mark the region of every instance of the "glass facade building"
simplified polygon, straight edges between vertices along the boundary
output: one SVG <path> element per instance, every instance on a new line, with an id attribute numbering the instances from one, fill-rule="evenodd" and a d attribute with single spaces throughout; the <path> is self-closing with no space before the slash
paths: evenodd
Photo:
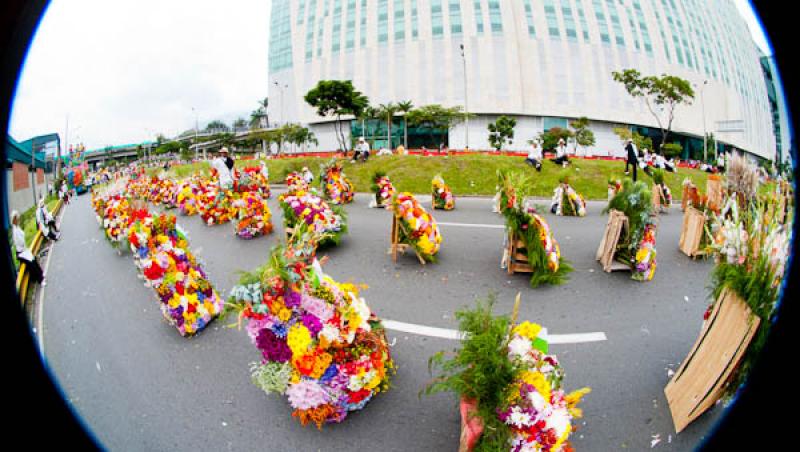
<path id="1" fill-rule="evenodd" d="M 692 105 L 679 107 L 672 130 L 679 136 L 701 138 L 704 132 L 713 132 L 720 143 L 772 159 L 776 150 L 771 105 L 758 51 L 732 0 L 273 0 L 270 24 L 269 81 L 287 85 L 283 107 L 287 120 L 313 125 L 322 150 L 336 146 L 330 118 L 319 118 L 302 98 L 320 79 L 348 79 L 375 104 L 411 100 L 415 106 L 438 103 L 449 107 L 468 104 L 470 113 L 476 114 L 469 127 L 469 148 L 488 149 L 486 125 L 502 113 L 517 118 L 515 147 L 521 148 L 555 119 L 568 120 L 586 115 L 597 138 L 594 155 L 622 154 L 622 146 L 610 129 L 623 125 L 651 130 L 659 127 L 643 103 L 630 97 L 612 78 L 611 72 L 632 67 L 647 75 L 673 74 L 694 83 L 697 95 Z M 463 124 L 450 131 L 448 143 L 452 149 L 466 146 Z M 742 131 L 716 133 L 717 122 L 743 121 Z"/>

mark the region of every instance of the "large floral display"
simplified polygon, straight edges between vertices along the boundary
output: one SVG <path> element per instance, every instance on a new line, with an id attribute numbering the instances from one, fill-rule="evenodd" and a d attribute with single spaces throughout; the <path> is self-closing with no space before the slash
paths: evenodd
<path id="1" fill-rule="evenodd" d="M 510 173 L 499 171 L 498 176 L 498 186 L 500 187 L 499 208 L 505 219 L 507 230 L 511 232 L 513 237 L 520 239 L 525 245 L 527 253 L 528 262 L 532 269 L 531 286 L 536 287 L 541 284 L 561 284 L 566 281 L 567 274 L 572 271 L 572 266 L 561 257 L 560 248 L 549 225 L 543 217 L 536 212 L 535 208 L 525 206 L 525 199 L 529 196 L 524 190 L 531 185 L 527 183 L 527 176 L 517 173 Z"/>
<path id="2" fill-rule="evenodd" d="M 126 248 L 127 230 L 130 224 L 133 220 L 131 215 L 133 208 L 129 198 L 119 194 L 113 194 L 106 196 L 96 195 L 92 191 L 92 202 L 98 222 L 101 226 L 108 241 L 116 248 Z"/>
<path id="3" fill-rule="evenodd" d="M 479 302 L 476 308 L 457 312 L 462 345 L 448 360 L 443 351 L 431 357 L 432 370 L 441 370 L 425 391 L 429 394 L 450 390 L 461 397 L 462 413 L 462 442 L 459 450 L 560 451 L 571 451 L 569 437 L 577 428 L 573 421 L 582 417 L 582 411 L 577 406 L 583 396 L 590 392 L 590 388 L 583 388 L 568 394 L 563 387 L 564 371 L 555 355 L 548 353 L 548 344 L 540 325 L 526 321 L 514 326 L 509 316 L 492 316 L 494 300 L 491 296 L 488 303 Z"/>
<path id="4" fill-rule="evenodd" d="M 211 225 L 227 223 L 236 216 L 236 210 L 233 206 L 233 202 L 235 198 L 235 192 L 228 190 L 223 190 L 213 185 L 213 186 L 200 197 L 198 197 L 199 207 L 199 214 L 205 224 L 211 226 Z"/>
<path id="5" fill-rule="evenodd" d="M 614 256 L 616 260 L 631 267 L 632 278 L 641 281 L 649 281 L 654 278 L 656 267 L 656 225 L 653 213 L 651 191 L 643 181 L 633 182 L 626 179 L 623 184 L 623 189 L 612 198 L 603 213 L 606 213 L 613 209 L 622 212 L 627 218 L 628 225 L 627 232 L 622 233 L 616 248 Z"/>
<path id="6" fill-rule="evenodd" d="M 382 172 L 376 172 L 373 178 L 373 183 L 372 190 L 375 196 L 374 203 L 370 204 L 376 207 L 390 208 L 392 201 L 395 194 L 395 189 L 387 175 Z"/>
<path id="7" fill-rule="evenodd" d="M 286 178 L 287 192 L 291 193 L 296 192 L 306 192 L 310 191 L 309 183 L 306 182 L 301 173 L 294 171 L 287 174 Z"/>
<path id="8" fill-rule="evenodd" d="M 322 246 L 340 244 L 342 235 L 347 232 L 346 216 L 340 206 L 329 206 L 327 202 L 315 194 L 307 190 L 308 185 L 304 183 L 299 183 L 295 180 L 291 184 L 294 189 L 279 196 L 279 202 L 283 212 L 284 226 L 288 229 L 294 229 L 303 223 L 314 233 L 325 237 L 318 242 Z"/>
<path id="9" fill-rule="evenodd" d="M 434 209 L 453 210 L 455 206 L 455 199 L 449 186 L 445 184 L 445 182 L 441 175 L 436 175 L 432 180 L 432 202 Z"/>
<path id="10" fill-rule="evenodd" d="M 128 232 L 128 238 L 136 263 L 147 285 L 153 288 L 160 302 L 160 306 L 163 316 L 183 335 L 192 335 L 201 330 L 222 311 L 224 302 L 215 291 L 204 270 L 195 257 L 189 250 L 186 236 L 177 226 L 175 216 L 162 214 L 157 216 L 144 213 L 132 224 Z"/>
<path id="11" fill-rule="evenodd" d="M 245 239 L 250 239 L 262 235 L 270 234 L 274 228 L 271 222 L 271 213 L 266 200 L 259 191 L 246 191 L 237 196 L 232 203 L 232 208 L 235 209 L 235 232 L 238 237 Z"/>
<path id="12" fill-rule="evenodd" d="M 405 192 L 396 195 L 392 203 L 392 208 L 399 224 L 399 243 L 405 243 L 413 247 L 420 256 L 427 261 L 433 262 L 440 248 L 442 240 L 438 225 L 434 219 L 421 205 L 411 193 Z"/>
<path id="13" fill-rule="evenodd" d="M 586 215 L 586 205 L 585 201 L 581 195 L 575 191 L 565 177 L 554 190 L 554 195 L 551 202 L 551 210 L 555 215 L 572 216 L 578 216 L 582 217 Z"/>
<path id="14" fill-rule="evenodd" d="M 198 176 L 194 176 L 180 183 L 177 189 L 178 193 L 176 199 L 178 210 L 182 215 L 190 216 L 199 213 L 199 201 L 205 198 L 205 193 L 208 189 L 205 179 Z"/>
<path id="15" fill-rule="evenodd" d="M 344 175 L 341 162 L 334 161 L 322 167 L 322 173 L 320 181 L 325 195 L 330 202 L 335 205 L 347 204 L 353 201 L 354 193 L 353 183 Z"/>
<path id="16" fill-rule="evenodd" d="M 150 202 L 157 205 L 163 205 L 168 208 L 173 208 L 177 206 L 177 185 L 172 179 L 164 178 L 164 179 L 153 177 L 148 186 L 146 199 Z"/>
<path id="17" fill-rule="evenodd" d="M 257 192 L 265 199 L 270 199 L 271 193 L 268 177 L 267 178 L 266 171 L 263 167 L 249 166 L 241 169 L 242 170 L 235 169 L 235 174 L 234 191 L 239 192 Z"/>
<path id="18" fill-rule="evenodd" d="M 341 423 L 350 412 L 362 409 L 377 394 L 387 390 L 394 366 L 381 322 L 359 295 L 358 287 L 350 283 L 338 283 L 324 273 L 314 255 L 315 241 L 306 229 L 300 239 L 286 247 L 274 247 L 268 266 L 246 276 L 231 291 L 229 306 L 238 310 L 251 340 L 261 354 L 262 362 L 251 364 L 252 382 L 267 393 L 285 394 L 293 410 L 292 415 L 304 425 L 313 423 L 320 429 L 324 423 Z"/>

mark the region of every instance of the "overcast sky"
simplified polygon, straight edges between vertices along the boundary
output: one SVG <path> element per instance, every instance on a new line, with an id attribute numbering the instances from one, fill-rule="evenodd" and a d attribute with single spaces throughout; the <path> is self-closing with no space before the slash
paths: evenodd
<path id="1" fill-rule="evenodd" d="M 32 44 L 22 73 L 12 114 L 10 132 L 15 139 L 24 140 L 39 134 L 57 133 L 64 139 L 67 117 L 69 121 L 69 143 L 83 142 L 88 149 L 153 140 L 158 132 L 170 137 L 195 126 L 195 106 L 201 128 L 211 120 L 220 119 L 229 124 L 239 116 L 249 119 L 249 113 L 257 107 L 257 101 L 268 95 L 268 55 L 270 0 L 233 0 L 222 2 L 190 0 L 52 0 Z M 748 22 L 758 45 L 771 54 L 747 0 L 734 0 Z"/>

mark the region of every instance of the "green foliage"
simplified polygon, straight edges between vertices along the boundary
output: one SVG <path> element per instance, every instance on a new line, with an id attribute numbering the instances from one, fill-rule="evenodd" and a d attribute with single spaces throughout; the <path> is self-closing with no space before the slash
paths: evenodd
<path id="1" fill-rule="evenodd" d="M 508 334 L 510 330 L 510 320 L 508 316 L 494 316 L 492 311 L 496 301 L 494 295 L 490 294 L 485 302 L 478 299 L 475 309 L 466 308 L 456 312 L 456 318 L 459 322 L 459 330 L 462 335 L 461 348 L 454 350 L 452 357 L 446 358 L 444 352 L 440 352 L 429 358 L 429 370 L 432 376 L 438 371 L 433 380 L 424 390 L 425 395 L 429 395 L 447 391 L 477 401 L 478 413 L 484 424 L 484 431 L 475 449 L 476 451 L 495 450 L 508 450 L 509 430 L 499 419 L 495 410 L 504 404 L 506 388 L 513 382 L 515 368 L 507 356 Z"/>
<path id="2" fill-rule="evenodd" d="M 532 191 L 530 187 L 530 176 L 517 172 L 498 171 L 498 185 L 500 189 L 500 204 L 501 212 L 505 218 L 507 229 L 514 231 L 525 245 L 528 261 L 533 269 L 530 282 L 532 288 L 542 284 L 559 285 L 567 282 L 567 275 L 573 270 L 571 264 L 562 257 L 559 261 L 558 271 L 553 272 L 549 269 L 547 255 L 540 238 L 539 227 L 530 214 L 522 209 L 522 204 Z"/>
<path id="3" fill-rule="evenodd" d="M 274 362 L 269 362 L 265 364 L 251 363 L 250 367 L 251 371 L 251 379 L 254 384 L 268 394 L 273 393 L 283 394 L 286 390 L 291 377 L 292 369 L 291 363 L 287 362 L 282 363 Z"/>
<path id="4" fill-rule="evenodd" d="M 648 109 L 657 122 L 662 133 L 661 145 L 665 145 L 673 122 L 676 106 L 683 104 L 690 104 L 694 97 L 694 92 L 689 81 L 676 76 L 665 74 L 659 76 L 644 76 L 638 71 L 634 69 L 627 69 L 612 72 L 613 79 L 623 85 L 631 97 L 643 99 Z"/>
<path id="5" fill-rule="evenodd" d="M 663 185 L 664 183 L 664 170 L 658 168 L 654 168 L 651 173 L 652 175 L 653 182 L 654 184 Z"/>
<path id="6" fill-rule="evenodd" d="M 228 132 L 230 129 L 225 123 L 220 120 L 213 120 L 206 125 L 205 132 L 216 132 L 220 131 L 224 132 Z"/>
<path id="7" fill-rule="evenodd" d="M 510 144 L 513 142 L 514 134 L 514 128 L 517 122 L 516 119 L 507 117 L 508 116 L 501 116 L 493 123 L 488 123 L 489 137 L 490 145 L 494 148 L 499 151 L 506 143 Z"/>
<path id="8" fill-rule="evenodd" d="M 444 133 L 452 127 L 464 121 L 468 117 L 474 117 L 474 114 L 465 114 L 460 106 L 452 107 L 446 107 L 436 104 L 432 104 L 419 107 L 408 112 L 405 116 L 407 122 L 413 126 L 428 130 L 431 142 L 436 142 L 434 135 L 436 130 L 445 131 Z"/>
<path id="9" fill-rule="evenodd" d="M 627 142 L 628 139 L 632 139 L 635 145 L 639 149 L 653 149 L 652 139 L 641 135 L 636 132 L 632 132 L 631 130 L 626 127 L 617 127 L 612 129 L 613 133 L 615 133 L 620 139 L 623 144 Z"/>
<path id="10" fill-rule="evenodd" d="M 542 144 L 542 151 L 552 151 L 557 147 L 559 139 L 563 139 L 566 143 L 572 138 L 573 134 L 570 130 L 557 127 L 553 127 L 546 132 L 541 132 L 538 137 Z"/>
<path id="11" fill-rule="evenodd" d="M 309 105 L 315 108 L 319 116 L 335 115 L 337 119 L 335 126 L 341 150 L 349 150 L 341 128 L 341 123 L 338 119 L 343 115 L 352 115 L 359 118 L 363 111 L 369 104 L 369 98 L 355 89 L 351 81 L 331 80 L 320 80 L 315 87 L 308 91 L 304 98 Z"/>
<path id="12" fill-rule="evenodd" d="M 668 159 L 673 158 L 679 158 L 682 152 L 682 146 L 678 143 L 667 143 L 662 146 L 662 150 L 664 157 Z"/>
<path id="13" fill-rule="evenodd" d="M 635 255 L 643 235 L 645 226 L 653 221 L 651 217 L 652 211 L 652 194 L 646 183 L 642 181 L 633 182 L 627 178 L 623 182 L 623 189 L 612 198 L 602 213 L 607 213 L 612 209 L 620 211 L 628 217 L 628 230 L 626 235 L 620 238 L 617 254 L 620 260 L 630 262 Z"/>
<path id="14" fill-rule="evenodd" d="M 588 146 L 592 146 L 596 143 L 594 134 L 588 126 L 589 122 L 588 118 L 582 117 L 570 122 L 570 126 L 573 130 L 572 133 L 576 147 L 580 146 L 584 147 Z"/>

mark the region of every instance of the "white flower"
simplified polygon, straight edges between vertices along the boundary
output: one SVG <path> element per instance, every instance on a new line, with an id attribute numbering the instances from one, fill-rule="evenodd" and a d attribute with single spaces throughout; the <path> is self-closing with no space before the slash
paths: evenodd
<path id="1" fill-rule="evenodd" d="M 538 391 L 532 391 L 528 393 L 528 398 L 530 402 L 532 407 L 538 412 L 542 412 L 547 405 L 547 401 L 543 397 Z"/>
<path id="2" fill-rule="evenodd" d="M 532 345 L 529 339 L 519 336 L 515 336 L 509 343 L 508 347 L 509 349 L 509 356 L 511 357 L 516 356 L 524 359 L 532 350 Z"/>
<path id="3" fill-rule="evenodd" d="M 531 417 L 528 413 L 522 412 L 520 406 L 514 406 L 507 421 L 508 424 L 513 425 L 519 428 L 530 426 L 532 421 Z"/>
<path id="4" fill-rule="evenodd" d="M 560 438 L 570 425 L 570 418 L 568 413 L 566 409 L 559 409 L 553 411 L 546 419 L 546 428 L 555 430 L 557 436 Z"/>

